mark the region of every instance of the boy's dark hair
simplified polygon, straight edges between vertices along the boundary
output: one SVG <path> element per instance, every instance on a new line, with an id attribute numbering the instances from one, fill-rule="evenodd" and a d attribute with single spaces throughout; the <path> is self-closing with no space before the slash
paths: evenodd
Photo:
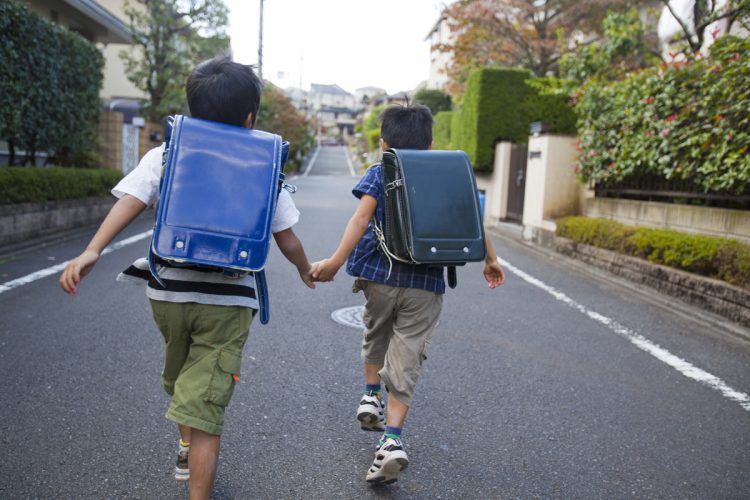
<path id="1" fill-rule="evenodd" d="M 263 83 L 250 66 L 240 64 L 232 61 L 229 57 L 220 56 L 198 64 L 191 73 L 186 82 L 186 90 L 188 105 L 192 117 L 224 123 L 232 125 L 242 126 L 249 113 L 253 113 L 253 127 L 257 116 L 263 87 Z"/>
<path id="2" fill-rule="evenodd" d="M 392 106 L 385 109 L 381 114 L 379 118 L 381 122 L 381 137 L 391 148 L 424 150 L 429 149 L 432 143 L 432 133 L 433 119 L 429 108 L 423 105 L 415 104 L 410 106 Z"/>

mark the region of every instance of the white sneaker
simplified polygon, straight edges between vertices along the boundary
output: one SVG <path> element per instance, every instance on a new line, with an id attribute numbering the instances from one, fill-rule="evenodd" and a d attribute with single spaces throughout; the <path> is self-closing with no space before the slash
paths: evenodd
<path id="1" fill-rule="evenodd" d="M 385 428 L 385 404 L 380 397 L 364 394 L 361 399 L 357 411 L 357 418 L 360 423 L 362 430 L 375 431 L 383 432 Z"/>
<path id="2" fill-rule="evenodd" d="M 185 447 L 180 447 L 177 458 L 176 466 L 174 472 L 174 476 L 176 480 L 181 481 L 185 481 L 189 479 L 189 469 L 188 462 L 189 448 Z"/>
<path id="3" fill-rule="evenodd" d="M 375 453 L 375 458 L 366 476 L 366 481 L 375 484 L 389 484 L 397 481 L 401 472 L 408 466 L 408 456 L 404 450 L 401 439 L 387 438 Z"/>

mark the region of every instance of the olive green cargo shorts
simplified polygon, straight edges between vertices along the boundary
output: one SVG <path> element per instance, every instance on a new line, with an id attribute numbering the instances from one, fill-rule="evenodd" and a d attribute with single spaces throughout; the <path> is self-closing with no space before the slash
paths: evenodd
<path id="1" fill-rule="evenodd" d="M 442 309 L 443 295 L 420 289 L 395 287 L 357 278 L 354 284 L 353 291 L 363 290 L 366 298 L 365 310 L 363 316 L 365 328 L 361 354 L 362 359 L 366 364 L 383 365 L 379 373 L 390 395 L 395 396 L 398 401 L 410 407 L 423 361 L 427 359 L 427 355 L 433 332 Z"/>
<path id="2" fill-rule="evenodd" d="M 239 380 L 242 351 L 249 334 L 249 328 L 255 311 L 246 307 L 209 305 L 192 303 L 178 303 L 150 300 L 154 319 L 166 342 L 164 368 L 162 374 L 162 385 L 171 398 L 166 417 L 172 421 L 216 435 L 222 434 L 225 409 L 231 398 L 235 385 Z"/>

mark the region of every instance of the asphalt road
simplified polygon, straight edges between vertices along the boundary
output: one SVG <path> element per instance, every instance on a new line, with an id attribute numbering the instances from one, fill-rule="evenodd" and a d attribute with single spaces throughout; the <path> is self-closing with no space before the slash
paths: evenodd
<path id="1" fill-rule="evenodd" d="M 492 237 L 507 268 L 507 284 L 492 292 L 484 285 L 478 263 L 459 270 L 459 288 L 447 292 L 443 311 L 403 435 L 411 461 L 398 484 L 373 489 L 364 480 L 378 435 L 360 431 L 354 414 L 362 388 L 359 329 L 333 322 L 332 311 L 363 304 L 363 295 L 350 293 L 352 279 L 342 272 L 334 281 L 309 292 L 277 250 L 268 265 L 272 310 L 269 325 L 253 324 L 244 355 L 242 379 L 228 411 L 215 499 L 376 498 L 749 498 L 750 486 L 750 344 L 660 306 L 649 296 L 582 272 L 564 259 L 550 257 L 506 238 Z M 114 282 L 116 274 L 147 250 L 147 237 L 106 254 L 75 297 L 68 297 L 57 287 L 58 272 L 39 278 L 31 273 L 52 267 L 78 254 L 92 234 L 90 230 L 15 254 L 0 263 L 0 333 L 0 498 L 184 498 L 187 486 L 172 479 L 177 435 L 173 424 L 162 417 L 168 401 L 159 384 L 163 348 L 141 287 Z M 322 147 L 309 170 L 289 181 L 300 188 L 294 198 L 303 215 L 296 229 L 311 259 L 323 258 L 333 251 L 357 201 L 349 193 L 355 181 L 341 147 Z M 123 233 L 123 238 L 147 232 L 153 221 L 147 213 Z"/>

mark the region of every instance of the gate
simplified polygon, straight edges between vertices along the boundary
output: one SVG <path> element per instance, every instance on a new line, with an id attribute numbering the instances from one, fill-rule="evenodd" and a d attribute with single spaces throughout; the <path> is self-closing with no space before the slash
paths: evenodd
<path id="1" fill-rule="evenodd" d="M 511 153 L 508 184 L 508 198 L 506 215 L 507 219 L 519 222 L 522 222 L 523 214 L 527 159 L 527 151 L 528 149 L 526 144 L 513 144 L 511 147 Z"/>

